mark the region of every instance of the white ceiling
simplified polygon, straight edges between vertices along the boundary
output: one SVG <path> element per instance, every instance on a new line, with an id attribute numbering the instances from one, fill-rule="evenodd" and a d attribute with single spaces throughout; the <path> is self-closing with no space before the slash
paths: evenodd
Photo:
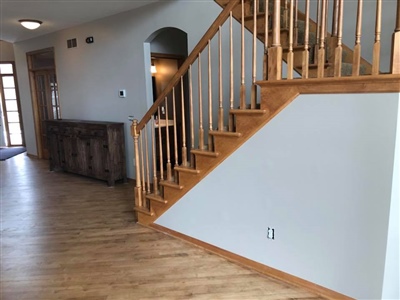
<path id="1" fill-rule="evenodd" d="M 42 0 L 0 0 L 0 39 L 12 43 L 32 38 L 74 26 L 136 8 L 156 2 L 158 0 L 143 0 L 139 1 L 135 0 Z M 44 22 L 37 30 L 29 30 L 22 27 L 17 20 L 22 19 L 35 19 Z"/>

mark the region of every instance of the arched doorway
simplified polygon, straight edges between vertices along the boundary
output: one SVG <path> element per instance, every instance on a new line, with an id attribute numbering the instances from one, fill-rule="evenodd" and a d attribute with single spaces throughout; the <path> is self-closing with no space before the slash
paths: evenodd
<path id="1" fill-rule="evenodd" d="M 164 89 L 175 74 L 186 58 L 188 54 L 187 38 L 187 34 L 181 30 L 176 28 L 162 28 L 151 35 L 145 43 L 145 67 L 146 67 L 147 101 L 149 107 L 157 100 L 158 96 Z M 185 83 L 183 95 L 179 89 L 176 94 L 176 116 L 178 149 L 182 148 L 182 113 L 181 97 L 184 96 L 184 105 L 188 108 L 188 87 Z M 160 115 L 156 117 L 161 120 L 166 119 L 173 120 L 173 112 L 172 101 L 168 101 L 168 108 L 161 106 Z M 161 129 L 161 140 L 163 157 L 166 157 L 167 150 L 165 141 L 167 129 L 171 137 L 173 134 L 173 127 L 167 125 Z M 158 136 L 159 132 L 156 129 L 156 144 L 157 170 L 160 171 L 160 164 L 159 160 L 160 154 L 159 140 Z M 170 143 L 170 152 L 174 154 L 174 143 Z M 178 151 L 179 155 L 177 164 L 181 164 L 181 151 Z M 170 164 L 175 165 L 175 159 L 172 155 Z M 166 161 L 164 161 L 163 168 L 165 169 Z M 188 120 L 187 116 L 184 120 Z M 168 110 L 168 117 L 166 114 Z"/>

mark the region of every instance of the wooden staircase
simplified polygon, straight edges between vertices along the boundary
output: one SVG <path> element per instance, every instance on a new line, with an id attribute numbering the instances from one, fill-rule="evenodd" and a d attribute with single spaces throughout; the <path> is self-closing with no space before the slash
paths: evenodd
<path id="1" fill-rule="evenodd" d="M 399 1 L 393 38 L 393 53 L 391 65 L 391 74 L 379 74 L 379 59 L 371 64 L 360 57 L 357 43 L 354 51 L 341 44 L 340 17 L 343 7 L 343 0 L 335 0 L 338 6 L 336 20 L 339 28 L 336 34 L 325 36 L 325 29 L 321 28 L 320 44 L 310 45 L 309 33 L 326 23 L 322 13 L 318 24 L 310 20 L 309 13 L 301 13 L 294 9 L 296 1 L 271 1 L 272 5 L 265 0 L 263 12 L 258 1 L 229 1 L 217 0 L 223 10 L 162 93 L 140 122 L 134 120 L 131 127 L 131 133 L 134 141 L 136 173 L 135 206 L 139 223 L 146 225 L 151 224 L 260 129 L 289 104 L 300 94 L 325 93 L 400 92 L 399 47 L 400 40 Z M 253 38 L 253 64 L 246 69 L 243 51 L 241 55 L 241 83 L 234 85 L 233 67 L 234 60 L 232 39 L 233 35 L 232 24 L 234 18 L 242 24 L 241 43 L 244 49 L 244 28 L 256 33 Z M 183 96 L 183 85 L 189 85 L 189 99 L 182 99 L 182 142 L 178 148 L 177 137 L 177 119 L 175 115 L 176 91 L 180 89 Z M 156 132 L 161 135 L 162 124 L 172 124 L 174 133 L 170 138 L 167 134 L 167 156 L 163 158 L 161 148 L 156 159 Z M 229 27 L 229 66 L 222 66 L 222 48 L 221 29 L 224 24 Z M 217 39 L 218 77 L 212 81 L 211 50 L 211 41 Z M 260 39 L 265 45 L 264 62 L 255 62 L 256 39 Z M 294 20 L 301 21 L 306 24 L 302 43 L 294 42 L 294 37 L 300 36 Z M 171 100 L 173 104 L 173 117 L 167 113 L 162 119 L 160 107 L 167 107 Z M 282 60 L 288 63 L 288 79 L 282 80 Z M 343 73 L 343 63 L 352 63 L 352 74 Z M 157 160 L 166 161 L 166 169 L 156 170 Z M 263 65 L 263 78 L 257 78 L 256 65 Z M 216 103 L 213 102 L 213 83 L 218 86 L 218 95 Z M 250 73 L 252 80 L 250 88 L 246 86 L 244 76 Z M 229 77 L 229 86 L 223 83 L 222 75 Z M 301 79 L 292 79 L 295 71 L 301 75 Z M 314 59 L 310 59 L 310 48 L 315 49 Z M 279 21 L 288 15 L 286 24 L 281 25 Z M 204 74 L 208 76 L 208 86 L 203 80 Z M 171 156 L 175 156 L 175 166 L 171 165 Z M 174 144 L 174 153 L 170 153 L 170 144 Z M 265 7 L 270 7 L 272 12 L 265 13 Z M 265 26 L 272 18 L 272 26 Z M 194 115 L 198 115 L 198 120 L 196 125 Z M 207 109 L 208 118 L 202 112 Z M 207 120 L 207 129 L 202 123 Z M 183 158 L 178 159 L 178 150 Z M 258 93 L 262 97 L 257 101 Z M 331 50 L 325 51 L 328 46 Z"/>

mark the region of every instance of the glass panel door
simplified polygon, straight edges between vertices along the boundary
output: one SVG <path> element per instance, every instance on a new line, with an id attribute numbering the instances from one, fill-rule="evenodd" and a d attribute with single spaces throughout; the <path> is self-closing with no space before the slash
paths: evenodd
<path id="1" fill-rule="evenodd" d="M 24 139 L 23 132 L 22 119 L 20 110 L 20 106 L 18 94 L 17 85 L 15 73 L 15 68 L 13 63 L 0 63 L 0 86 L 1 110 L 3 114 L 4 126 L 4 134 L 6 141 L 6 146 L 24 146 Z"/>
<path id="2" fill-rule="evenodd" d="M 58 97 L 58 88 L 56 79 L 56 75 L 54 70 L 46 70 L 42 71 L 35 71 L 36 96 L 39 113 L 41 131 L 41 137 L 42 149 L 44 158 L 47 158 L 48 154 L 47 140 L 46 127 L 46 120 L 60 119 L 60 109 Z"/>

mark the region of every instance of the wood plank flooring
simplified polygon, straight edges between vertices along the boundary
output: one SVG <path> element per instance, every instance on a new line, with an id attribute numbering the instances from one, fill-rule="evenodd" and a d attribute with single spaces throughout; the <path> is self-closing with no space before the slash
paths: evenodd
<path id="1" fill-rule="evenodd" d="M 170 299 L 323 299 L 299 288 L 265 277 L 251 270 L 243 268 L 191 245 L 134 223 L 133 204 L 133 186 L 129 184 L 118 184 L 111 189 L 103 182 L 71 174 L 48 171 L 48 161 L 37 160 L 22 154 L 0 163 L 1 205 L 1 300 L 41 300 L 74 299 L 97 300 Z"/>

